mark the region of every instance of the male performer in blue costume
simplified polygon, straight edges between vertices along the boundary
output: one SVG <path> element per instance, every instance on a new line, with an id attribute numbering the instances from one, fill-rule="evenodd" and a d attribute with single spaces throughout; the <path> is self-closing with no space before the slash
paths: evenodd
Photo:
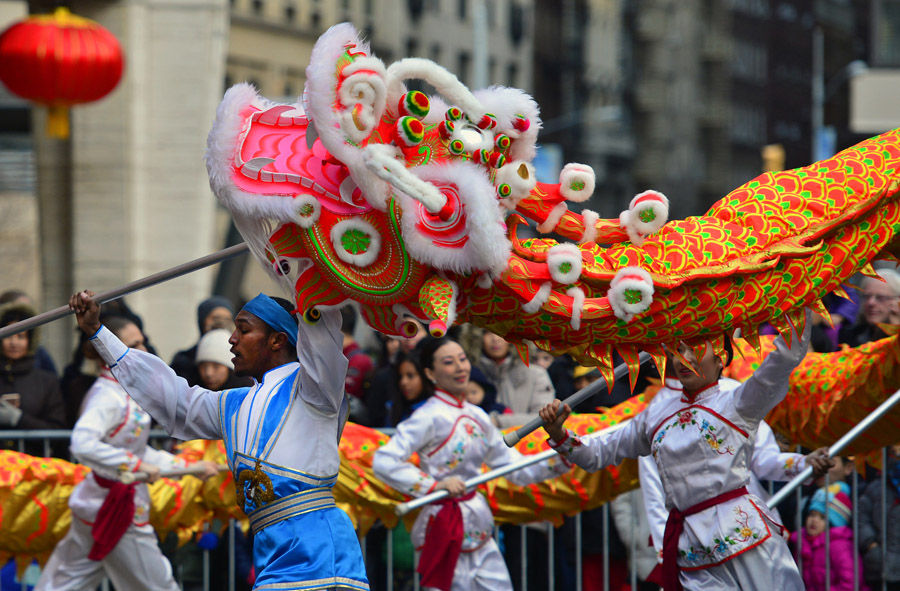
<path id="1" fill-rule="evenodd" d="M 238 502 L 249 518 L 254 534 L 253 554 L 257 578 L 253 589 L 369 590 L 359 544 L 348 516 L 335 506 L 332 491 L 339 469 L 338 443 L 347 417 L 348 403 L 343 387 L 348 362 L 342 353 L 341 318 L 339 311 L 325 311 L 316 323 L 297 322 L 288 302 L 261 294 L 246 304 L 235 319 L 236 328 L 230 339 L 236 375 L 254 377 L 254 386 L 217 392 L 189 385 L 157 357 L 127 347 L 99 322 L 99 307 L 90 291 L 83 291 L 69 298 L 79 324 L 127 393 L 177 439 L 223 439 L 235 481 Z"/>

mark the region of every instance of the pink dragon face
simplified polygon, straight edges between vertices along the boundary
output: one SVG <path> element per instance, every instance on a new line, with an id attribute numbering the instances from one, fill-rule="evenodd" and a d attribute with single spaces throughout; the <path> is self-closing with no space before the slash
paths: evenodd
<path id="1" fill-rule="evenodd" d="M 294 294 L 299 309 L 310 312 L 355 299 L 368 323 L 384 333 L 411 336 L 421 321 L 437 336 L 455 322 L 473 322 L 520 346 L 524 338 L 553 353 L 570 352 L 584 365 L 597 365 L 609 380 L 614 348 L 634 367 L 638 349 L 647 350 L 664 366 L 663 346 L 686 341 L 699 348 L 710 340 L 717 355 L 722 353 L 721 333 L 739 328 L 748 336 L 765 320 L 784 330 L 801 321 L 804 305 L 824 311 L 819 300 L 883 250 L 891 248 L 900 217 L 896 198 L 899 145 L 894 131 L 803 170 L 764 174 L 727 195 L 704 216 L 666 224 L 668 203 L 662 194 L 648 190 L 634 197 L 619 219 L 603 220 L 592 211 L 570 212 L 569 204 L 590 198 L 595 178 L 589 166 L 568 163 L 555 184 L 536 183 L 532 163 L 540 121 L 534 100 L 518 89 L 494 87 L 473 93 L 442 67 L 422 59 L 402 60 L 386 68 L 358 38 L 351 25 L 337 25 L 324 34 L 313 51 L 302 102 L 292 105 L 270 103 L 245 84 L 227 91 L 209 138 L 207 160 L 212 186 L 259 261 Z M 553 233 L 574 242 L 516 237 L 524 217 L 533 221 L 539 234 Z M 442 98 L 407 91 L 404 80 L 421 78 L 440 90 Z"/>

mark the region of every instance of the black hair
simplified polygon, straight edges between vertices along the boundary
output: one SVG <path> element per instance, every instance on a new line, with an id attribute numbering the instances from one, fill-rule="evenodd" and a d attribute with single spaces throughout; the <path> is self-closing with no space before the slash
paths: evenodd
<path id="1" fill-rule="evenodd" d="M 436 351 L 443 346 L 452 343 L 458 343 L 450 337 L 445 336 L 439 338 L 427 337 L 419 343 L 420 349 L 420 362 L 423 369 L 434 369 L 434 356 Z"/>
<path id="2" fill-rule="evenodd" d="M 5 291 L 0 295 L 0 305 L 12 302 L 17 300 L 21 298 L 29 298 L 28 294 L 24 291 L 20 289 L 13 288 Z"/>
<path id="3" fill-rule="evenodd" d="M 723 346 L 725 355 L 725 359 L 723 361 L 723 368 L 728 367 L 731 363 L 734 357 L 734 352 L 732 340 L 730 336 L 727 333 L 723 335 Z"/>
<path id="4" fill-rule="evenodd" d="M 137 325 L 131 318 L 117 314 L 112 314 L 110 315 L 106 315 L 101 318 L 101 321 L 104 326 L 118 337 L 121 330 L 129 325 L 133 325 L 137 327 Z"/>
<path id="5" fill-rule="evenodd" d="M 295 325 L 299 324 L 298 323 L 298 319 L 296 315 L 296 306 L 292 303 L 286 299 L 279 297 L 271 296 L 267 296 L 280 305 L 291 317 Z"/>
<path id="6" fill-rule="evenodd" d="M 393 373 L 396 387 L 393 388 L 389 419 L 391 426 L 395 426 L 411 414 L 412 406 L 425 400 L 435 394 L 432 382 L 428 379 L 420 362 L 420 357 L 417 351 L 398 354 Z M 402 394 L 399 387 L 400 377 L 400 366 L 406 362 L 412 364 L 422 383 L 422 392 L 418 398 L 411 401 L 406 399 Z"/>
<path id="7" fill-rule="evenodd" d="M 340 309 L 342 322 L 341 327 L 341 333 L 348 335 L 353 335 L 357 321 L 357 313 L 353 306 L 347 305 Z"/>

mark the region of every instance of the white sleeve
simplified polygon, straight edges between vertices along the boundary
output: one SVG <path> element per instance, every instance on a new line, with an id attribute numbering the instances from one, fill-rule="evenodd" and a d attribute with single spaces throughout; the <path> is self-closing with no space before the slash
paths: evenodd
<path id="1" fill-rule="evenodd" d="M 805 329 L 801 338 L 797 338 L 796 330 L 791 328 L 792 338 L 792 347 L 789 347 L 782 337 L 778 336 L 774 342 L 775 350 L 770 353 L 750 378 L 735 390 L 734 398 L 736 411 L 744 418 L 759 420 L 763 419 L 771 409 L 783 400 L 787 393 L 790 375 L 806 355 L 811 337 L 811 311 L 806 309 Z"/>
<path id="2" fill-rule="evenodd" d="M 562 457 L 552 457 L 548 459 L 517 470 L 506 475 L 506 479 L 520 486 L 524 486 L 556 477 L 566 473 L 571 469 L 571 465 Z M 491 424 L 488 417 L 484 416 L 481 421 L 485 430 L 488 434 L 487 451 L 484 461 L 490 468 L 494 469 L 527 458 L 516 449 L 507 446 L 503 439 L 500 431 Z"/>
<path id="3" fill-rule="evenodd" d="M 600 432 L 590 436 L 580 437 L 567 430 L 567 435 L 562 442 L 556 443 L 548 438 L 548 445 L 569 461 L 589 472 L 594 472 L 609 465 L 616 465 L 626 458 L 635 458 L 650 454 L 650 441 L 645 432 L 645 413 L 640 413 L 634 418 L 628 421 L 621 427 L 609 433 Z"/>
<path id="4" fill-rule="evenodd" d="M 661 561 L 665 526 L 668 519 L 668 512 L 665 506 L 665 497 L 655 460 L 650 456 L 645 456 L 638 459 L 640 486 L 646 511 L 653 545 L 657 552 L 658 561 Z"/>
<path id="5" fill-rule="evenodd" d="M 187 462 L 183 459 L 168 452 L 163 450 L 156 449 L 148 445 L 145 449 L 143 457 L 143 462 L 148 462 L 157 466 L 163 471 L 186 467 Z"/>
<path id="6" fill-rule="evenodd" d="M 174 437 L 182 440 L 199 439 L 221 439 L 223 435 L 218 412 L 220 393 L 207 390 L 196 386 L 192 387 L 159 358 L 146 352 L 128 348 L 110 331 L 104 325 L 90 340 L 120 384 L 134 400 Z"/>
<path id="7" fill-rule="evenodd" d="M 300 396 L 310 405 L 327 413 L 336 413 L 340 411 L 344 396 L 344 388 L 348 365 L 348 360 L 343 354 L 343 337 L 341 331 L 341 315 L 339 310 L 324 310 L 318 322 L 311 324 L 300 318 L 298 324 L 297 352 L 300 365 Z"/>
<path id="8" fill-rule="evenodd" d="M 411 417 L 399 423 L 396 432 L 387 443 L 376 451 L 373 461 L 373 471 L 378 478 L 396 490 L 414 497 L 423 496 L 433 491 L 437 483 L 436 479 L 426 473 L 408 461 L 412 454 L 417 452 L 434 438 L 431 418 L 423 413 L 414 413 Z"/>
<path id="9" fill-rule="evenodd" d="M 796 453 L 783 453 L 778 445 L 771 428 L 765 421 L 761 420 L 754 444 L 751 460 L 751 470 L 759 480 L 780 481 L 789 481 L 806 467 L 806 460 L 804 455 Z"/>
<path id="10" fill-rule="evenodd" d="M 87 394 L 85 407 L 72 432 L 70 449 L 78 461 L 92 468 L 114 472 L 120 469 L 132 471 L 137 470 L 142 459 L 125 449 L 103 442 L 102 439 L 125 420 L 125 410 L 121 405 L 117 397 L 100 388 Z"/>

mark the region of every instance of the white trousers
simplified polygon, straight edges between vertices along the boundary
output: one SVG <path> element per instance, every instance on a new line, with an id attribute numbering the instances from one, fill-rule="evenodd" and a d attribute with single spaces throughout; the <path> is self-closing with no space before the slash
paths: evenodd
<path id="1" fill-rule="evenodd" d="M 451 591 L 514 591 L 504 559 L 492 537 L 481 547 L 474 551 L 461 553 L 455 568 Z M 434 588 L 425 588 L 426 591 Z"/>
<path id="2" fill-rule="evenodd" d="M 798 569 L 783 539 L 774 535 L 758 546 L 717 566 L 706 569 L 693 571 L 680 571 L 680 580 L 685 591 L 722 591 L 729 590 L 752 591 L 804 591 L 804 585 Z"/>
<path id="3" fill-rule="evenodd" d="M 118 590 L 178 591 L 179 587 L 173 578 L 171 565 L 159 548 L 154 530 L 148 525 L 138 527 L 132 524 L 112 551 L 101 561 L 89 560 L 88 555 L 93 545 L 90 526 L 73 516 L 72 524 L 67 534 L 56 546 L 35 587 L 35 591 L 94 591 L 106 575 Z"/>

